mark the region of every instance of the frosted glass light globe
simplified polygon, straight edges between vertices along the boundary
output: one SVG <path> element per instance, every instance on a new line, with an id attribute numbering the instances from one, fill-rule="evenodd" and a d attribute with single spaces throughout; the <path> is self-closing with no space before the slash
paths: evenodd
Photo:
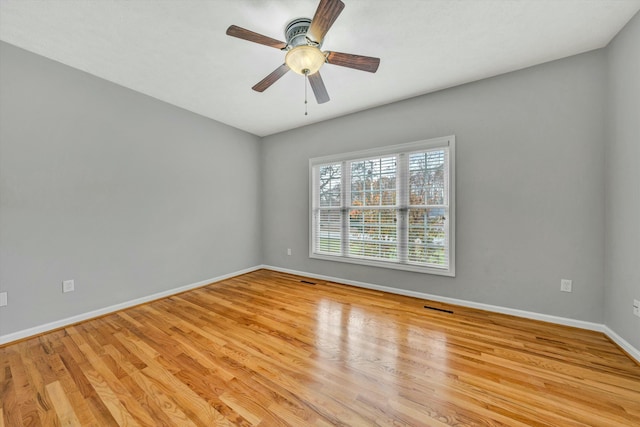
<path id="1" fill-rule="evenodd" d="M 311 75 L 317 72 L 325 62 L 326 59 L 324 54 L 315 46 L 302 45 L 294 48 L 287 52 L 285 59 L 285 62 L 290 69 L 297 73 L 302 75 L 307 74 Z"/>

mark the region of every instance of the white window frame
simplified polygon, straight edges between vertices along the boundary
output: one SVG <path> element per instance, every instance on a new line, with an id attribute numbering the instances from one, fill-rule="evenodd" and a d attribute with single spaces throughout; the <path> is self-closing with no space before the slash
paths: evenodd
<path id="1" fill-rule="evenodd" d="M 455 135 L 384 147 L 309 159 L 309 254 L 310 258 L 394 269 L 446 276 L 455 276 Z M 448 174 L 445 178 L 447 187 L 448 211 L 446 222 L 446 232 L 448 236 L 448 268 L 429 266 L 407 262 L 405 253 L 407 249 L 407 224 L 399 224 L 397 235 L 403 241 L 398 245 L 399 261 L 387 261 L 370 259 L 348 255 L 348 239 L 343 237 L 348 235 L 349 219 L 349 207 L 347 203 L 350 199 L 350 173 L 346 167 L 350 161 L 394 155 L 398 156 L 398 163 L 400 168 L 406 167 L 406 155 L 424 150 L 432 150 L 440 148 L 448 148 Z M 319 204 L 320 196 L 316 187 L 320 179 L 316 175 L 317 166 L 330 163 L 342 163 L 341 174 L 342 178 L 341 189 L 341 254 L 330 254 L 314 252 L 314 244 L 316 235 L 315 222 L 314 218 L 320 210 Z M 399 184 L 396 190 L 396 204 L 388 208 L 404 210 L 408 209 L 407 187 Z M 406 221 L 406 215 L 400 215 L 399 222 Z"/>

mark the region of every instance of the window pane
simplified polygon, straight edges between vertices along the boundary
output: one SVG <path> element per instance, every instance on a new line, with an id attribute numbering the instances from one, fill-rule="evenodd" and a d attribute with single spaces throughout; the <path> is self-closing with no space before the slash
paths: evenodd
<path id="1" fill-rule="evenodd" d="M 318 214 L 318 223 L 316 235 L 316 251 L 326 253 L 337 254 L 341 254 L 341 214 L 340 210 L 321 210 Z"/>
<path id="2" fill-rule="evenodd" d="M 341 166 L 340 162 L 335 164 L 324 165 L 319 167 L 319 179 L 320 177 L 319 187 L 320 207 L 337 207 L 341 206 Z"/>
<path id="3" fill-rule="evenodd" d="M 433 264 L 433 265 L 444 266 L 448 265 L 448 255 L 445 229 L 446 223 L 445 209 L 439 208 L 432 209 L 409 209 L 408 215 L 409 221 L 408 258 L 409 262 Z"/>
<path id="4" fill-rule="evenodd" d="M 445 150 L 437 150 L 420 153 L 412 153 L 409 157 L 409 205 L 442 205 L 446 203 L 445 195 L 446 165 Z"/>
<path id="5" fill-rule="evenodd" d="M 351 206 L 392 206 L 396 204 L 396 156 L 388 157 L 351 162 Z"/>
<path id="6" fill-rule="evenodd" d="M 372 258 L 379 258 L 387 260 L 397 260 L 397 244 L 396 209 L 364 209 L 351 209 L 349 215 L 349 255 L 354 256 Z"/>
<path id="7" fill-rule="evenodd" d="M 452 187 L 455 177 L 450 174 L 453 170 L 455 138 L 451 136 L 399 145 L 310 159 L 312 183 L 311 194 L 312 236 L 310 257 L 360 264 L 436 274 L 455 275 L 455 255 L 451 246 L 455 235 L 454 222 L 448 219 L 454 212 Z"/>

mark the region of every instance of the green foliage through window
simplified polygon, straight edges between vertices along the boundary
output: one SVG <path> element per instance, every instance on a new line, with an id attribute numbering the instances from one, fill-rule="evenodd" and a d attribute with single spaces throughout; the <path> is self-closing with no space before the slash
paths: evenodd
<path id="1" fill-rule="evenodd" d="M 413 144 L 406 150 L 378 155 L 325 162 L 312 162 L 312 243 L 311 254 L 334 256 L 354 262 L 359 259 L 435 269 L 451 272 L 452 251 L 451 238 L 452 233 L 450 195 L 452 151 L 453 136 L 438 145 L 429 140 L 422 149 Z"/>

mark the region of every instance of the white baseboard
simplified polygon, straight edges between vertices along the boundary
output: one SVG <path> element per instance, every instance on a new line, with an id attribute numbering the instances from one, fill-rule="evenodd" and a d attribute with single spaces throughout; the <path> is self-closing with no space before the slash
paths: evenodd
<path id="1" fill-rule="evenodd" d="M 630 356 L 635 359 L 640 364 L 640 351 L 634 347 L 624 339 L 608 327 L 609 326 L 604 325 L 604 333 Z"/>
<path id="2" fill-rule="evenodd" d="M 484 310 L 492 312 L 510 315 L 583 329 L 601 332 L 606 335 L 624 350 L 640 364 L 640 351 L 626 341 L 605 325 L 591 322 L 521 310 L 505 307 L 446 297 L 414 291 L 395 288 L 317 274 L 283 268 L 263 264 L 262 268 L 302 276 L 364 288 L 435 301 Z"/>
<path id="3" fill-rule="evenodd" d="M 256 266 L 220 276 L 154 294 L 84 313 L 41 325 L 4 335 L 0 335 L 0 345 L 23 339 L 57 329 L 86 320 L 98 317 L 138 305 L 208 285 L 212 283 L 251 272 L 263 268 L 262 266 Z"/>
<path id="4" fill-rule="evenodd" d="M 634 347 L 608 327 L 606 325 L 527 311 L 457 299 L 414 291 L 395 288 L 323 275 L 266 265 L 259 265 L 253 267 L 154 294 L 52 322 L 12 333 L 0 336 L 0 345 L 5 344 L 64 327 L 69 325 L 115 312 L 121 310 L 197 288 L 233 277 L 252 272 L 263 268 L 271 270 L 369 289 L 435 301 L 484 310 L 563 325 L 601 332 L 606 335 L 640 364 L 640 351 Z"/>
<path id="5" fill-rule="evenodd" d="M 604 325 L 590 322 L 532 312 L 470 301 L 419 292 L 356 281 L 304 272 L 264 265 L 263 268 L 281 272 L 310 277 L 322 280 L 345 284 L 380 291 L 434 301 L 452 304 L 465 307 L 474 308 L 499 313 L 564 325 L 602 332 Z"/>

